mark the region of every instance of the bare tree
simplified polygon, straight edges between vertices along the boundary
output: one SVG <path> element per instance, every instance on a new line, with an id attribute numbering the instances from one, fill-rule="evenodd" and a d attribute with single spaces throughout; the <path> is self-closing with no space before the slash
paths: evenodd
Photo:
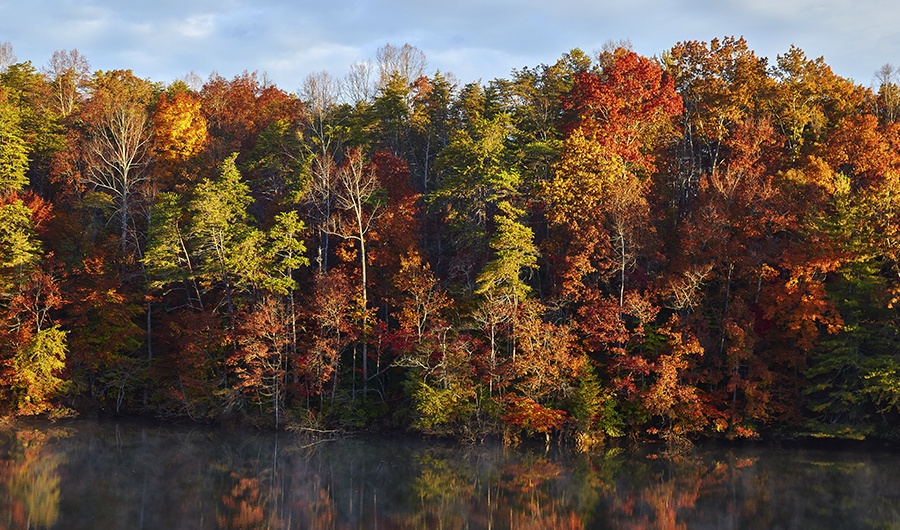
<path id="1" fill-rule="evenodd" d="M 48 64 L 42 70 L 49 80 L 53 89 L 58 112 L 64 117 L 70 115 L 81 98 L 90 78 L 90 65 L 86 57 L 79 53 L 76 48 L 68 51 L 58 50 L 54 52 Z"/>
<path id="2" fill-rule="evenodd" d="M 103 117 L 101 122 L 94 129 L 87 146 L 88 163 L 87 168 L 86 181 L 98 189 L 105 190 L 114 198 L 121 223 L 121 246 L 126 255 L 130 239 L 134 243 L 139 255 L 134 217 L 135 202 L 148 175 L 144 168 L 147 162 L 150 137 L 150 129 L 146 112 L 136 108 L 118 108 Z"/>
<path id="3" fill-rule="evenodd" d="M 121 246 L 123 255 L 127 255 L 131 244 L 139 259 L 141 255 L 135 213 L 143 197 L 149 176 L 147 169 L 150 159 L 151 127 L 147 107 L 151 92 L 149 83 L 135 77 L 129 72 L 118 71 L 104 74 L 98 79 L 92 98 L 90 111 L 85 115 L 90 117 L 84 152 L 86 167 L 83 177 L 85 183 L 111 196 L 121 223 Z"/>
<path id="4" fill-rule="evenodd" d="M 373 68 L 372 63 L 368 61 L 356 62 L 351 65 L 350 70 L 345 80 L 344 86 L 345 98 L 351 105 L 357 105 L 371 101 L 374 95 L 374 89 L 372 83 L 372 74 Z"/>
<path id="5" fill-rule="evenodd" d="M 408 87 L 425 73 L 426 61 L 425 54 L 419 49 L 409 44 L 398 47 L 391 44 L 386 44 L 377 50 L 376 57 L 379 69 L 379 89 L 386 87 L 392 78 L 399 77 Z"/>
<path id="6" fill-rule="evenodd" d="M 17 62 L 17 58 L 14 53 L 12 45 L 9 41 L 0 42 L 0 73 L 5 72 L 9 66 Z"/>
<path id="7" fill-rule="evenodd" d="M 896 68 L 890 63 L 886 63 L 875 72 L 875 81 L 877 86 L 880 103 L 879 109 L 883 121 L 888 123 L 896 121 L 900 115 L 900 87 L 897 86 L 900 81 L 900 68 Z"/>
<path id="8" fill-rule="evenodd" d="M 312 181 L 307 199 L 313 209 L 312 216 L 320 237 L 317 259 L 319 275 L 325 274 L 328 268 L 327 260 L 330 249 L 330 238 L 334 204 L 333 190 L 336 167 L 335 157 L 342 147 L 337 123 L 333 122 L 340 92 L 340 82 L 324 71 L 309 76 L 305 79 L 300 94 L 306 105 L 306 123 L 307 133 L 311 141 L 306 144 L 312 157 L 311 164 Z"/>
<path id="9" fill-rule="evenodd" d="M 202 88 L 204 82 L 201 76 L 192 70 L 181 78 L 191 91 L 195 92 L 199 92 Z"/>
<path id="10" fill-rule="evenodd" d="M 383 206 L 375 197 L 380 187 L 375 170 L 366 164 L 363 155 L 359 152 L 354 150 L 347 153 L 346 161 L 338 170 L 334 190 L 336 205 L 347 214 L 342 221 L 336 225 L 333 234 L 344 239 L 357 241 L 359 250 L 360 276 L 360 295 L 359 306 L 362 312 L 362 370 L 365 387 L 364 392 L 367 391 L 368 376 L 367 361 L 368 353 L 367 349 L 368 305 L 367 275 L 368 259 L 366 244 L 374 222 L 383 212 Z"/>

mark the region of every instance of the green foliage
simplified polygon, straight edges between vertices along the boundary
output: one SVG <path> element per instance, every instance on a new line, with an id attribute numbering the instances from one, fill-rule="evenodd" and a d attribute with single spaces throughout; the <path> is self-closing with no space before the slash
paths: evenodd
<path id="1" fill-rule="evenodd" d="M 4 204 L 0 203 L 0 294 L 9 293 L 12 288 L 24 278 L 28 271 L 28 267 L 37 263 L 41 255 L 41 246 L 34 233 L 31 220 L 32 212 L 20 199 L 13 202 Z"/>
<path id="2" fill-rule="evenodd" d="M 408 393 L 411 397 L 416 415 L 413 426 L 417 429 L 427 433 L 453 433 L 457 423 L 466 420 L 472 411 L 472 407 L 468 399 L 455 388 L 436 388 L 417 378 L 413 377 L 406 384 Z"/>
<path id="3" fill-rule="evenodd" d="M 533 242 L 534 232 L 520 221 L 525 211 L 513 207 L 510 203 L 503 201 L 497 205 L 501 213 L 495 219 L 497 226 L 495 235 L 490 241 L 490 247 L 495 253 L 495 258 L 486 264 L 477 278 L 478 286 L 475 293 L 482 294 L 490 292 L 505 294 L 514 300 L 524 300 L 532 289 L 522 280 L 522 272 L 538 269 L 538 250 Z"/>
<path id="4" fill-rule="evenodd" d="M 353 399 L 347 394 L 337 396 L 335 401 L 325 406 L 323 410 L 330 421 L 344 429 L 356 430 L 373 427 L 388 418 L 391 411 L 385 402 L 375 399 Z"/>
<path id="5" fill-rule="evenodd" d="M 579 377 L 572 396 L 569 400 L 567 408 L 579 431 L 586 432 L 600 432 L 609 437 L 620 437 L 625 435 L 625 423 L 616 408 L 616 400 L 611 391 L 603 388 L 593 370 L 586 370 Z"/>
<path id="6" fill-rule="evenodd" d="M 863 390 L 877 404 L 879 413 L 900 412 L 900 361 L 894 356 L 879 356 L 871 361 L 867 373 L 863 376 L 864 382 Z"/>
<path id="7" fill-rule="evenodd" d="M 307 229 L 305 223 L 300 219 L 297 211 L 292 210 L 278 214 L 275 218 L 275 225 L 269 230 L 268 235 L 265 256 L 269 270 L 263 282 L 267 289 L 280 294 L 287 294 L 297 289 L 298 286 L 292 274 L 298 269 L 309 265 L 309 259 L 305 256 L 306 246 L 300 235 Z"/>
<path id="8" fill-rule="evenodd" d="M 849 258 L 829 283 L 829 297 L 839 311 L 843 322 L 838 331 L 817 343 L 809 369 L 804 373 L 810 384 L 806 390 L 814 420 L 820 428 L 837 425 L 855 431 L 867 431 L 874 426 L 885 428 L 882 414 L 896 408 L 895 379 L 896 355 L 900 348 L 900 332 L 896 325 L 896 310 L 891 307 L 891 285 L 878 244 L 878 238 L 873 232 L 875 224 L 868 218 L 878 215 L 861 195 L 853 194 L 848 177 L 838 174 L 833 199 L 834 208 L 829 216 L 817 219 L 821 226 L 842 242 Z"/>
<path id="9" fill-rule="evenodd" d="M 218 178 L 214 180 L 207 179 L 199 183 L 188 206 L 191 217 L 190 231 L 199 260 L 199 270 L 208 279 L 223 282 L 227 291 L 238 285 L 252 285 L 261 280 L 263 234 L 251 224 L 247 208 L 252 202 L 249 186 L 243 180 L 235 163 L 238 153 L 234 153 L 221 164 Z"/>
<path id="10" fill-rule="evenodd" d="M 29 150 L 22 136 L 19 113 L 18 109 L 6 100 L 5 95 L 0 86 L 0 197 L 4 196 L 22 189 L 28 182 L 26 175 L 29 162 Z"/>
<path id="11" fill-rule="evenodd" d="M 484 102 L 464 115 L 469 122 L 465 129 L 456 130 L 451 134 L 448 145 L 441 152 L 436 162 L 436 169 L 441 175 L 440 187 L 427 199 L 435 206 L 447 206 L 447 221 L 453 232 L 453 241 L 456 248 L 480 250 L 488 241 L 488 222 L 494 217 L 497 203 L 515 193 L 521 181 L 520 173 L 509 160 L 510 155 L 506 147 L 506 140 L 510 133 L 511 124 L 508 115 L 500 114 L 490 119 L 484 117 Z"/>
<path id="12" fill-rule="evenodd" d="M 156 199 L 156 203 L 151 210 L 147 247 L 142 261 L 146 267 L 147 274 L 153 279 L 150 283 L 151 288 L 157 288 L 168 283 L 185 279 L 189 276 L 191 268 L 190 255 L 187 251 L 187 243 L 184 232 L 184 212 L 180 204 L 181 198 L 177 193 L 160 193 Z"/>
<path id="13" fill-rule="evenodd" d="M 31 340 L 28 345 L 16 354 L 13 360 L 14 386 L 18 396 L 17 410 L 21 414 L 33 415 L 49 411 L 54 405 L 53 401 L 64 388 L 65 382 L 59 375 L 64 370 L 67 350 L 66 333 L 56 325 L 39 331 Z"/>

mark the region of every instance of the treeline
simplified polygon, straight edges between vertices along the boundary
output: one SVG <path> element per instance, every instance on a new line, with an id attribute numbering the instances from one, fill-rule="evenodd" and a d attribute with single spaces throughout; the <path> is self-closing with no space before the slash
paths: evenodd
<path id="1" fill-rule="evenodd" d="M 778 430 L 848 436 L 900 437 L 900 358 L 898 352 L 900 141 L 898 72 L 886 64 L 873 90 L 838 76 L 823 62 L 792 48 L 772 61 L 755 55 L 742 38 L 679 43 L 658 58 L 645 57 L 613 44 L 591 56 L 574 49 L 552 64 L 514 70 L 508 79 L 462 84 L 446 73 L 426 74 L 424 54 L 413 46 L 383 46 L 374 62 L 354 64 L 345 79 L 312 73 L 292 95 L 253 73 L 201 82 L 194 76 L 165 85 L 122 71 L 94 71 L 77 51 L 60 51 L 41 69 L 14 59 L 7 43 L 0 54 L 0 405 L 6 414 L 144 414 L 201 421 L 237 419 L 280 428 L 404 428 L 465 438 L 570 435 L 586 445 L 610 435 L 754 437 Z"/>

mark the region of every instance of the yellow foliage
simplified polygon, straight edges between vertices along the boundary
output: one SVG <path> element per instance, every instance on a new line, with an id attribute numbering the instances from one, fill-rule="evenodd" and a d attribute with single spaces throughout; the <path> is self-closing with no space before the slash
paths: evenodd
<path id="1" fill-rule="evenodd" d="M 157 155 L 163 159 L 170 162 L 183 161 L 199 153 L 204 146 L 208 138 L 207 123 L 201 112 L 201 102 L 184 93 L 178 93 L 170 102 L 166 97 L 162 98 L 153 119 Z"/>

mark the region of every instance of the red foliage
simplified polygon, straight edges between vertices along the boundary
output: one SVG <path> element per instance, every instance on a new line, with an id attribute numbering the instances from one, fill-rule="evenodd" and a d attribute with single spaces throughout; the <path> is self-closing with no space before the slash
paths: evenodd
<path id="1" fill-rule="evenodd" d="M 565 411 L 546 408 L 529 398 L 507 395 L 502 398 L 504 409 L 503 419 L 506 424 L 520 427 L 529 432 L 546 434 L 561 428 L 567 417 Z"/>
<path id="2" fill-rule="evenodd" d="M 611 151 L 619 154 L 629 164 L 639 170 L 649 174 L 655 170 L 654 159 L 651 153 L 657 141 L 671 128 L 671 119 L 683 112 L 682 99 L 675 91 L 673 81 L 658 64 L 633 52 L 624 52 L 616 55 L 610 65 L 599 74 L 585 71 L 575 74 L 575 83 L 570 93 L 565 96 L 562 106 L 567 115 L 561 129 L 568 135 L 577 128 L 582 128 L 587 136 L 592 138 Z"/>

